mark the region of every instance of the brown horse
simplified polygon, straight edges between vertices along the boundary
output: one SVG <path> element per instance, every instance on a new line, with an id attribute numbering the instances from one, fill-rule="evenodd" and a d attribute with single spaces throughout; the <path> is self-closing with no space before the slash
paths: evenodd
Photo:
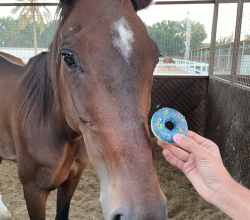
<path id="1" fill-rule="evenodd" d="M 175 63 L 175 61 L 170 57 L 164 57 L 164 63 Z"/>
<path id="2" fill-rule="evenodd" d="M 14 56 L 7 53 L 1 52 L 0 50 L 0 56 L 2 56 L 16 63 L 16 64 L 23 65 L 24 65 L 24 61 L 23 63 L 22 59 L 19 58 Z"/>
<path id="3" fill-rule="evenodd" d="M 45 220 L 45 203 L 50 191 L 58 188 L 56 220 L 68 220 L 71 199 L 84 169 L 90 161 L 99 177 L 101 185 L 101 196 L 100 200 L 106 220 L 163 220 L 167 219 L 166 204 L 166 199 L 161 190 L 157 178 L 153 160 L 153 150 L 148 127 L 148 116 L 150 105 L 150 92 L 153 80 L 153 72 L 159 57 L 159 51 L 156 44 L 149 36 L 143 23 L 135 12 L 150 5 L 151 0 L 118 0 L 114 1 L 106 0 L 60 0 L 61 11 L 60 22 L 52 43 L 47 53 L 42 53 L 30 59 L 26 65 L 19 66 L 0 56 L 0 156 L 7 159 L 17 162 L 18 174 L 23 187 L 24 195 L 31 220 Z"/>

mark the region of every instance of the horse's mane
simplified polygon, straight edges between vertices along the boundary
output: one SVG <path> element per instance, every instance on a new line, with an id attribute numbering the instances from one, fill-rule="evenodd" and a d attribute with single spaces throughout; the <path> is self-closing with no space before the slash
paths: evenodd
<path id="1" fill-rule="evenodd" d="M 59 4 L 56 11 L 55 18 L 57 28 L 52 41 L 49 47 L 48 52 L 39 54 L 29 60 L 28 65 L 30 65 L 27 75 L 29 76 L 28 83 L 24 86 L 29 89 L 27 96 L 22 106 L 22 107 L 26 107 L 26 111 L 27 109 L 25 120 L 32 109 L 34 109 L 35 121 L 45 123 L 49 122 L 49 117 L 52 113 L 54 106 L 58 111 L 61 107 L 61 102 L 59 94 L 59 80 L 61 60 L 60 48 L 61 42 L 61 30 L 68 16 L 65 16 L 62 12 L 61 2 Z M 66 4 L 71 4 L 71 11 L 75 4 L 76 0 L 72 0 L 71 2 Z M 66 14 L 69 15 L 70 13 Z"/>

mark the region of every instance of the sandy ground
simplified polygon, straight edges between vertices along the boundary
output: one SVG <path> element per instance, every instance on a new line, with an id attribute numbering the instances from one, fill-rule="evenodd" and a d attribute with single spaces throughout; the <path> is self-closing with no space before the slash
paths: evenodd
<path id="1" fill-rule="evenodd" d="M 184 175 L 184 174 L 166 162 L 161 153 L 161 149 L 155 144 L 155 162 L 159 180 L 162 189 L 168 200 L 169 219 L 174 220 L 229 220 L 230 218 L 226 217 L 223 213 L 213 206 L 205 202 L 196 192 Z M 99 200 L 99 182 L 95 174 L 91 165 L 89 165 L 85 171 L 84 171 L 80 182 L 72 200 L 70 214 L 70 220 L 89 220 L 93 219 L 100 220 L 104 220 Z M 13 220 L 29 220 L 22 191 L 22 187 L 17 175 L 16 165 L 13 163 L 8 161 L 4 161 L 0 166 L 0 191 L 3 196 L 3 200 L 13 215 Z M 47 219 L 50 220 L 55 219 L 56 192 L 55 191 L 51 193 L 47 202 Z M 152 140 L 155 143 L 155 139 Z"/>
<path id="2" fill-rule="evenodd" d="M 157 66 L 157 68 L 155 70 L 154 74 L 160 75 L 171 74 L 187 74 L 189 73 L 177 67 L 173 66 Z"/>

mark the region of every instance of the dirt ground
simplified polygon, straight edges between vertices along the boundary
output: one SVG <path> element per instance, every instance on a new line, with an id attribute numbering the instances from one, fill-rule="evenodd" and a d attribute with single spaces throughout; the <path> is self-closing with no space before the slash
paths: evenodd
<path id="1" fill-rule="evenodd" d="M 219 210 L 213 206 L 205 202 L 196 192 L 184 175 L 184 174 L 166 162 L 161 153 L 161 149 L 155 143 L 155 139 L 153 139 L 155 146 L 155 162 L 159 180 L 162 189 L 168 200 L 168 204 L 169 220 L 231 220 Z M 84 171 L 80 182 L 72 200 L 70 214 L 70 220 L 104 220 L 102 213 L 101 206 L 99 202 L 99 182 L 95 174 L 91 165 L 89 165 L 85 171 Z M 16 165 L 13 163 L 8 161 L 4 161 L 0 166 L 0 192 L 3 196 L 3 200 L 13 215 L 13 220 L 29 220 L 22 191 L 22 187 L 17 175 Z M 47 209 L 47 219 L 50 220 L 55 219 L 56 203 L 56 193 L 54 190 L 50 195 L 46 205 Z"/>
<path id="2" fill-rule="evenodd" d="M 158 66 L 157 69 L 157 71 L 155 70 L 154 74 L 158 73 L 156 74 L 158 75 L 173 74 L 187 74 L 189 73 L 177 67 L 173 66 Z"/>

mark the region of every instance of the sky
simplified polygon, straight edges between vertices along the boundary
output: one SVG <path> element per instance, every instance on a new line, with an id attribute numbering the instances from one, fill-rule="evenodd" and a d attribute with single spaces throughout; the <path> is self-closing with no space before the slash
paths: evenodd
<path id="1" fill-rule="evenodd" d="M 190 20 L 198 21 L 203 24 L 205 28 L 208 35 L 204 42 L 210 43 L 214 4 L 195 4 L 191 5 L 185 4 L 187 5 L 152 5 L 146 9 L 143 10 L 137 13 L 141 18 L 147 25 L 151 25 L 157 22 L 160 22 L 164 20 L 172 20 L 179 21 L 183 20 L 189 16 Z M 234 32 L 236 20 L 237 4 L 235 3 L 231 3 L 229 4 L 220 4 L 219 11 L 219 18 L 218 25 L 217 38 L 234 35 Z M 246 34 L 250 34 L 250 3 L 245 3 L 245 6 L 243 14 L 243 17 L 242 40 Z M 11 16 L 10 12 L 13 7 L 0 7 L 0 17 L 7 16 Z M 13 0 L 0 0 L 0 4 L 5 2 L 13 3 L 17 1 Z M 53 16 L 56 7 L 49 7 Z M 53 0 L 43 0 L 42 2 L 57 2 L 59 1 Z"/>

